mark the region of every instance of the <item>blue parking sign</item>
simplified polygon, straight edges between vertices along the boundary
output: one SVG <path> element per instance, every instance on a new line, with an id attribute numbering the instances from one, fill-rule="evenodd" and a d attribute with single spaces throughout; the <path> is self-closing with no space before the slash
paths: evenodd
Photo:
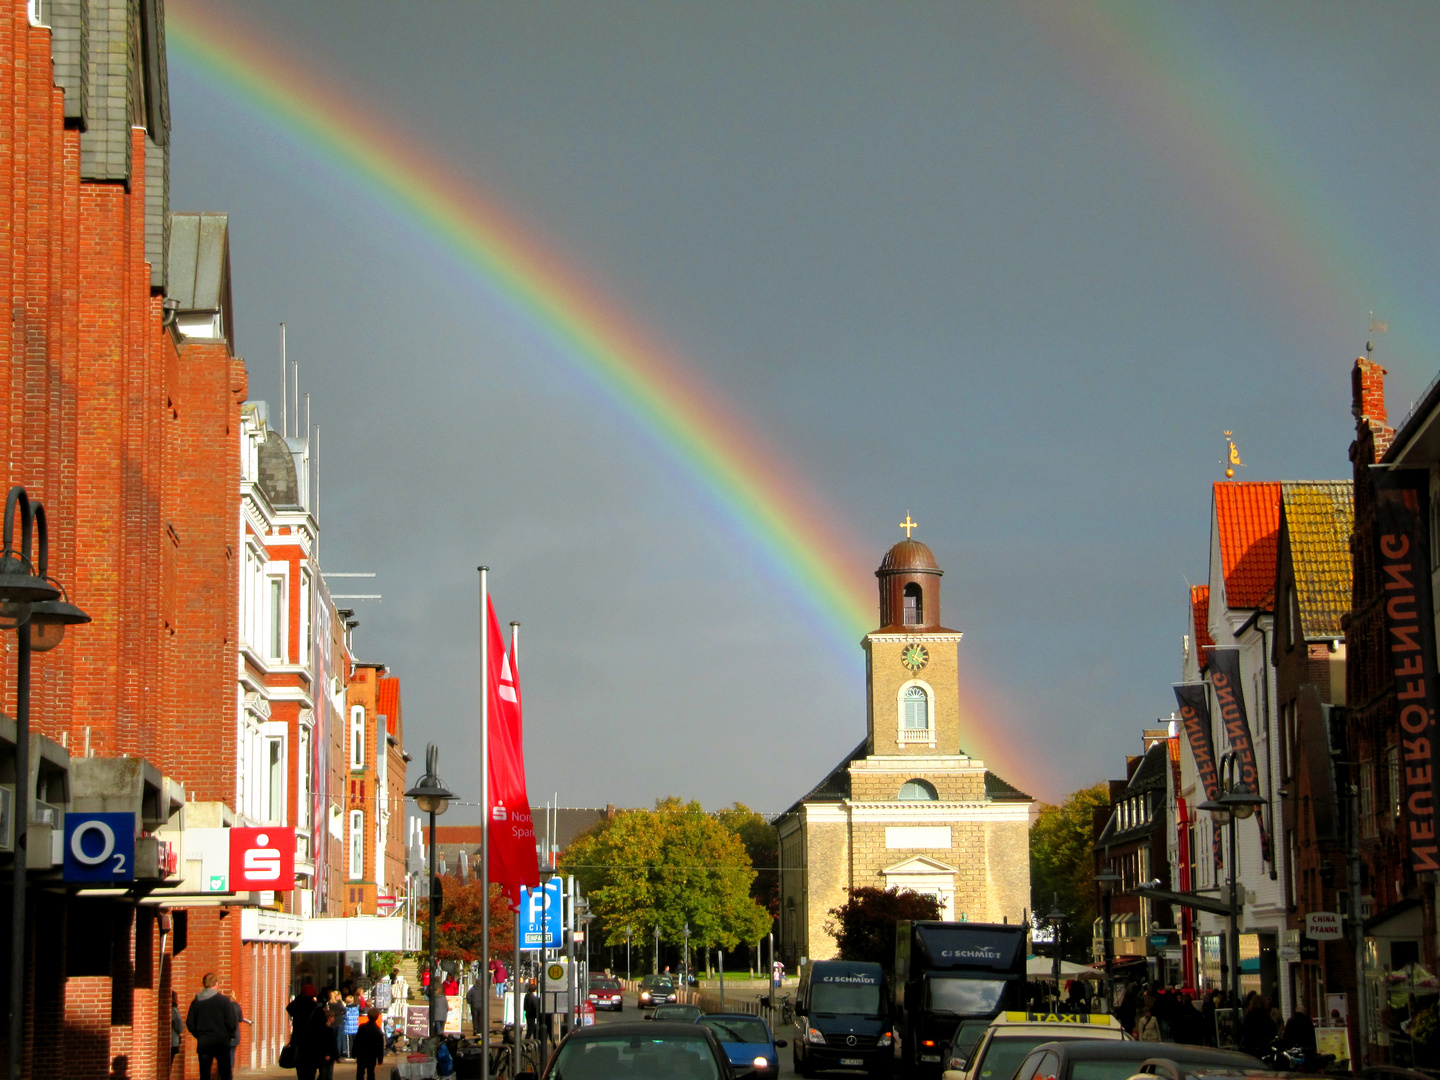
<path id="1" fill-rule="evenodd" d="M 66 882 L 106 882 L 133 881 L 135 877 L 135 817 L 134 813 L 108 812 L 81 813 L 68 812 L 65 817 L 63 876 Z"/>
<path id="2" fill-rule="evenodd" d="M 529 950 L 558 948 L 562 945 L 563 889 L 562 881 L 558 877 L 549 879 L 541 889 L 535 890 L 522 887 L 520 908 L 522 937 L 521 948 Z"/>

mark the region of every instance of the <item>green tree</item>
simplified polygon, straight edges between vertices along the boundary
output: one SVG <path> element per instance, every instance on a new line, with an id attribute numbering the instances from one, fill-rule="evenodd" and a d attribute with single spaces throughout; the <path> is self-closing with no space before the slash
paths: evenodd
<path id="1" fill-rule="evenodd" d="M 1030 831 L 1031 901 L 1034 914 L 1043 917 L 1057 904 L 1066 917 L 1063 927 L 1066 958 L 1082 962 L 1090 959 L 1094 923 L 1097 914 L 1093 838 L 1094 810 L 1109 806 L 1109 785 L 1104 781 L 1071 793 L 1061 805 L 1042 804 Z"/>
<path id="2" fill-rule="evenodd" d="M 778 829 L 762 815 L 737 801 L 733 806 L 720 810 L 715 817 L 742 841 L 756 872 L 750 895 L 770 914 L 772 920 L 778 917 L 780 908 L 779 853 Z"/>
<path id="3" fill-rule="evenodd" d="M 836 940 L 840 959 L 880 963 L 887 973 L 893 972 L 895 953 L 895 925 L 900 920 L 937 920 L 941 918 L 942 906 L 936 898 L 894 886 L 886 890 L 870 885 L 846 889 L 848 897 L 844 904 L 827 912 L 833 918 L 825 923 L 824 929 Z"/>
<path id="4" fill-rule="evenodd" d="M 719 947 L 731 951 L 739 943 L 757 940 L 770 927 L 771 917 L 750 895 L 755 873 L 743 841 L 713 815 L 707 814 L 698 803 L 671 798 L 658 800 L 654 810 L 625 810 L 574 841 L 562 856 L 560 869 L 575 875 L 597 918 L 590 928 L 599 945 L 623 945 L 627 925 L 641 947 L 658 924 L 662 943 L 679 946 L 684 939 L 683 928 L 688 922 L 692 952 Z"/>
<path id="5" fill-rule="evenodd" d="M 436 919 L 436 954 L 438 959 L 456 959 L 467 963 L 480 958 L 482 937 L 482 888 L 479 879 L 445 875 L 440 877 L 442 892 L 442 908 Z M 514 915 L 500 885 L 491 885 L 490 904 L 490 955 L 504 957 L 510 956 L 514 946 Z M 420 921 L 422 932 L 422 951 L 428 951 L 428 914 L 422 910 Z"/>
<path id="6" fill-rule="evenodd" d="M 383 978 L 395 971 L 399 964 L 399 954 L 395 952 L 370 952 L 367 957 L 366 969 L 369 974 L 377 978 Z"/>

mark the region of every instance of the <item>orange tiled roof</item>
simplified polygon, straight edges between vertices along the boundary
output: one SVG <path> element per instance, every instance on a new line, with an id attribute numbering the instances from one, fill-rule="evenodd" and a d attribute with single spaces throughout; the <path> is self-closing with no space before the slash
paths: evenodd
<path id="1" fill-rule="evenodd" d="M 1205 670 L 1208 665 L 1208 658 L 1205 649 L 1213 646 L 1214 642 L 1208 630 L 1208 609 L 1210 588 L 1207 584 L 1202 586 L 1191 586 L 1192 623 L 1194 644 L 1199 661 L 1200 670 Z"/>
<path id="2" fill-rule="evenodd" d="M 1301 618 L 1302 637 L 1309 638 L 1344 635 L 1340 619 L 1350 610 L 1352 567 L 1349 546 L 1354 514 L 1352 481 L 1288 483 L 1283 484 L 1284 505 Z"/>
<path id="3" fill-rule="evenodd" d="M 1277 563 L 1277 549 L 1281 499 L 1281 484 L 1277 482 L 1217 482 L 1214 486 L 1214 505 L 1221 552 L 1227 606 L 1232 609 L 1272 609 Z"/>
<path id="4" fill-rule="evenodd" d="M 387 729 L 391 734 L 395 733 L 399 719 L 399 695 L 400 681 L 398 677 L 382 677 L 378 680 L 377 697 L 377 714 L 387 717 Z"/>

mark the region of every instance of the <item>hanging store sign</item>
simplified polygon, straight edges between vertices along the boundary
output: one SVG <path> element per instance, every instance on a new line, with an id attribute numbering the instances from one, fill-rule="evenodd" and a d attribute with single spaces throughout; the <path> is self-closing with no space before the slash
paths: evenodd
<path id="1" fill-rule="evenodd" d="M 1440 871 L 1440 851 L 1436 838 L 1437 779 L 1434 758 L 1436 711 L 1440 706 L 1440 676 L 1437 672 L 1433 598 L 1431 587 L 1427 513 L 1428 470 L 1372 470 L 1376 508 L 1376 557 L 1386 628 L 1386 660 L 1393 672 L 1402 763 L 1399 771 L 1411 867 L 1415 872 Z"/>
<path id="2" fill-rule="evenodd" d="M 229 887 L 231 891 L 293 891 L 295 879 L 294 869 L 295 837 L 293 827 L 238 827 L 230 829 Z"/>
<path id="3" fill-rule="evenodd" d="M 102 812 L 86 813 L 68 812 L 65 818 L 63 877 L 65 881 L 99 883 L 126 882 L 135 880 L 135 854 L 136 820 L 134 812 Z"/>

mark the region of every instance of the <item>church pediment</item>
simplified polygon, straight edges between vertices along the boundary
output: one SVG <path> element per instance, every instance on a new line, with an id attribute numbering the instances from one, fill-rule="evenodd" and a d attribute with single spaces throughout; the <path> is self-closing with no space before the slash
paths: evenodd
<path id="1" fill-rule="evenodd" d="M 882 870 L 881 874 L 887 876 L 933 874 L 952 875 L 959 872 L 957 867 L 949 865 L 927 856 L 916 856 Z"/>

